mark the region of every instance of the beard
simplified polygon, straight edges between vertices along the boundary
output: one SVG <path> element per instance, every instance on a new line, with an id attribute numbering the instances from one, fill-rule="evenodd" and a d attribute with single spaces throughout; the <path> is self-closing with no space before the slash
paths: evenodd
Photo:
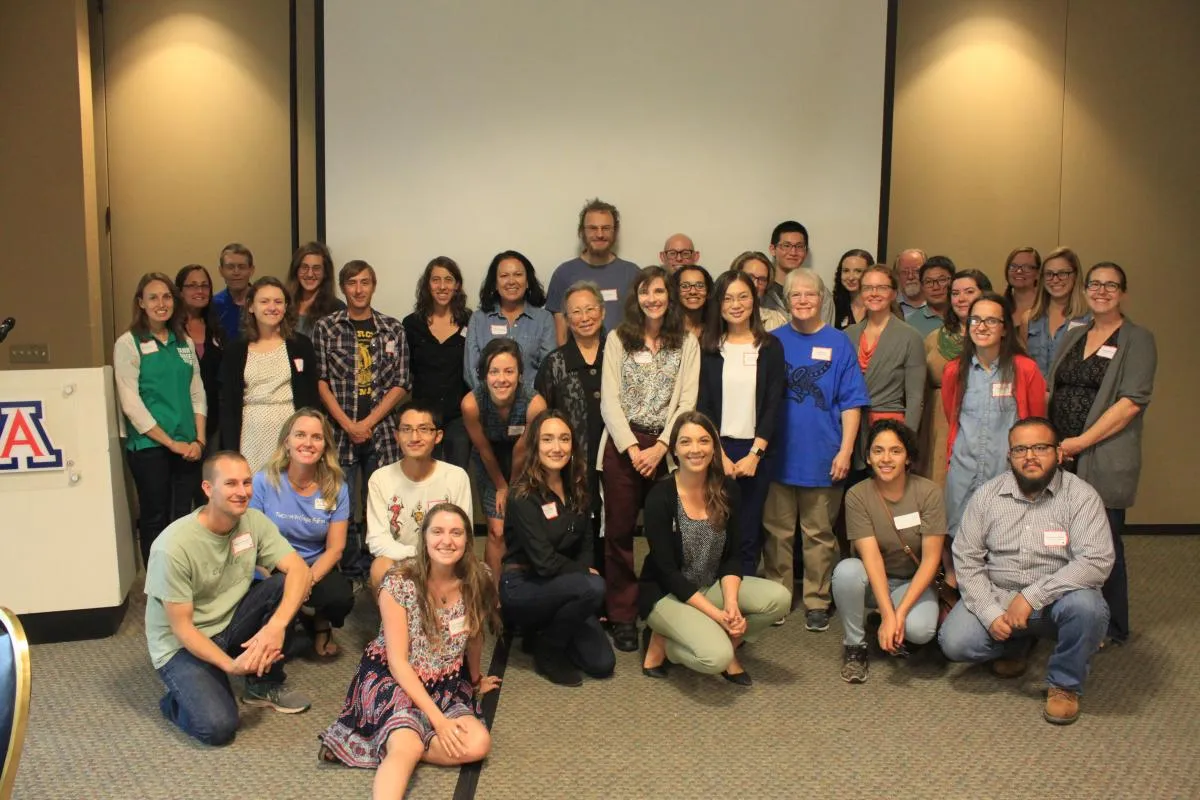
<path id="1" fill-rule="evenodd" d="M 1020 491 L 1027 496 L 1034 496 L 1038 495 L 1047 487 L 1054 477 L 1058 468 L 1058 464 L 1052 464 L 1040 478 L 1026 478 L 1017 468 L 1011 468 Z"/>
<path id="2" fill-rule="evenodd" d="M 917 281 L 912 283 L 906 282 L 902 283 L 902 290 L 906 298 L 914 298 L 920 296 L 922 289 L 921 282 Z"/>

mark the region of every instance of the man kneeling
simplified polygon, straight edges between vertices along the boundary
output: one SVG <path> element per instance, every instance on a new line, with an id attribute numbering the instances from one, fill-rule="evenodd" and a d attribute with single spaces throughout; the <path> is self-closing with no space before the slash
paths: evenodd
<path id="1" fill-rule="evenodd" d="M 310 569 L 263 513 L 247 508 L 252 494 L 252 475 L 244 458 L 234 451 L 221 451 L 208 458 L 203 465 L 203 489 L 209 500 L 207 505 L 171 524 L 155 541 L 151 549 L 145 586 L 147 596 L 146 633 L 151 658 L 168 691 L 159 704 L 165 717 L 202 742 L 218 746 L 233 740 L 238 724 L 238 712 L 228 675 L 246 676 L 244 704 L 271 707 L 288 714 L 308 710 L 311 702 L 299 692 L 285 690 L 282 663 L 285 634 L 310 588 Z M 278 572 L 251 586 L 256 565 Z"/>
<path id="2" fill-rule="evenodd" d="M 1110 613 L 1100 590 L 1114 563 L 1114 547 L 1103 503 L 1096 491 L 1082 479 L 1059 469 L 1059 433 L 1047 419 L 1029 418 L 1017 422 L 1009 431 L 1009 473 L 986 482 L 970 500 L 952 546 L 956 572 L 963 599 L 948 616 L 938 637 L 945 656 L 953 661 L 992 662 L 992 671 L 1000 677 L 1017 677 L 1024 673 L 1032 636 L 1058 637 L 1047 671 L 1048 694 L 1043 717 L 1053 724 L 1070 724 L 1079 716 L 1079 700 L 1091 660 L 1105 633 Z"/>

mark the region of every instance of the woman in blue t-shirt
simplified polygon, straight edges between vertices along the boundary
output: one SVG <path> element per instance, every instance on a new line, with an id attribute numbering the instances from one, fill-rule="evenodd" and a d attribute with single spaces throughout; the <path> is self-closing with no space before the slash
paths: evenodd
<path id="1" fill-rule="evenodd" d="M 276 450 L 264 470 L 254 476 L 251 506 L 265 514 L 311 568 L 312 591 L 304 607 L 313 609 L 312 615 L 301 612 L 301 620 L 312 636 L 315 652 L 320 656 L 335 656 L 340 651 L 332 638 L 332 628 L 342 626 L 354 603 L 352 583 L 337 569 L 345 546 L 350 507 L 348 492 L 338 460 L 331 427 L 323 414 L 311 408 L 302 408 L 291 415 L 281 429 Z"/>

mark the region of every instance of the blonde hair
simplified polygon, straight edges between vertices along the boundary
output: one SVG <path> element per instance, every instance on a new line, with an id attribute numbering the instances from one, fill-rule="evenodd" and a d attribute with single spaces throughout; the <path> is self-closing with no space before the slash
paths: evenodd
<path id="1" fill-rule="evenodd" d="M 1057 247 L 1042 259 L 1038 274 L 1039 290 L 1029 315 L 1030 321 L 1038 319 L 1048 314 L 1051 300 L 1044 277 L 1047 264 L 1053 259 L 1065 259 L 1074 271 L 1073 287 L 1065 305 L 1064 316 L 1067 320 L 1075 319 L 1089 312 L 1084 286 L 1085 282 L 1084 274 L 1078 255 L 1070 247 Z"/>
<path id="2" fill-rule="evenodd" d="M 334 509 L 345 477 L 339 463 L 332 428 L 326 417 L 319 411 L 310 407 L 305 407 L 294 412 L 281 427 L 275 451 L 264 469 L 267 481 L 277 490 L 281 484 L 281 474 L 287 471 L 290 464 L 290 458 L 287 448 L 287 442 L 296 421 L 305 417 L 316 419 L 320 422 L 325 443 L 325 448 L 321 458 L 316 464 L 316 475 L 319 492 L 327 508 Z"/>

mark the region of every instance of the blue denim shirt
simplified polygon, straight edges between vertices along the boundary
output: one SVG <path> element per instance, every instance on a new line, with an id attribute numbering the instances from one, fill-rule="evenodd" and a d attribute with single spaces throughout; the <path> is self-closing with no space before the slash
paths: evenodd
<path id="1" fill-rule="evenodd" d="M 553 314 L 543 308 L 526 305 L 512 325 L 498 308 L 490 312 L 479 310 L 473 312 L 466 331 L 466 346 L 464 356 L 464 378 L 471 389 L 475 389 L 479 383 L 477 369 L 480 353 L 491 340 L 502 336 L 514 340 L 520 347 L 523 363 L 522 384 L 530 390 L 534 389 L 536 376 L 543 361 L 557 346 L 556 332 Z"/>
<path id="2" fill-rule="evenodd" d="M 1067 321 L 1054 332 L 1049 331 L 1050 322 L 1048 313 L 1029 322 L 1027 333 L 1027 349 L 1031 358 L 1035 361 L 1044 378 L 1049 379 L 1049 371 L 1055 354 L 1065 332 L 1090 322 L 1092 316 L 1088 313 L 1080 317 Z"/>
<path id="3" fill-rule="evenodd" d="M 976 490 L 989 480 L 1008 470 L 1007 454 L 1009 429 L 1017 418 L 1017 405 L 1012 393 L 1012 378 L 1001 380 L 996 363 L 987 369 L 973 356 L 958 422 L 958 430 L 948 468 L 946 487 L 946 503 L 948 527 L 951 536 L 956 535 L 967 503 Z"/>

